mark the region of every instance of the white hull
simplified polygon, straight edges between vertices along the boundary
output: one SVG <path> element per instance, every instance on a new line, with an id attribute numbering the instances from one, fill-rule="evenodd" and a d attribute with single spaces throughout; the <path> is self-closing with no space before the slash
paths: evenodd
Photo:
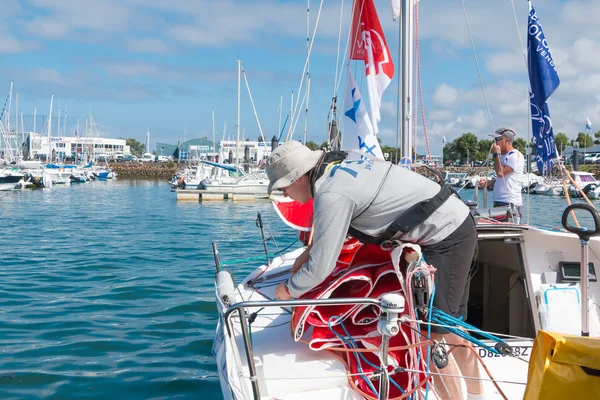
<path id="1" fill-rule="evenodd" d="M 560 261 L 579 261 L 581 248 L 579 240 L 575 235 L 510 225 L 479 225 L 479 270 L 471 282 L 471 301 L 481 306 L 482 312 L 481 330 L 504 333 L 523 339 L 505 339 L 522 358 L 495 355 L 483 348 L 477 349 L 487 368 L 508 399 L 523 398 L 527 376 L 528 362 L 535 333 L 549 320 L 541 312 L 539 306 L 542 283 L 556 283 L 556 271 Z M 273 306 L 262 309 L 251 326 L 251 349 L 261 398 L 312 399 L 349 399 L 362 398 L 350 388 L 345 366 L 328 351 L 311 351 L 306 343 L 294 341 L 290 332 L 290 314 L 272 302 Z M 254 398 L 249 369 L 238 311 L 232 313 L 231 326 L 233 334 L 229 336 L 224 325 L 225 305 L 217 298 L 220 320 L 214 347 L 224 398 L 250 399 Z M 266 269 L 262 266 L 246 277 L 235 292 L 236 302 L 268 300 L 274 297 L 275 284 L 261 289 L 260 293 L 245 284 Z M 274 260 L 265 275 L 270 276 L 289 269 L 302 250 L 299 249 Z M 484 389 L 487 400 L 503 398 L 480 365 L 480 375 L 484 379 Z M 600 335 L 598 308 L 590 308 L 591 336 Z M 600 240 L 590 240 L 590 261 L 599 266 Z M 600 284 L 590 281 L 590 302 L 597 304 L 600 300 Z M 284 274 L 272 282 L 280 282 L 288 277 Z M 564 321 L 573 321 L 571 316 L 565 315 Z M 252 314 L 258 308 L 248 309 L 248 314 Z M 429 392 L 429 398 L 436 398 Z M 441 372 L 449 373 L 447 368 Z"/>

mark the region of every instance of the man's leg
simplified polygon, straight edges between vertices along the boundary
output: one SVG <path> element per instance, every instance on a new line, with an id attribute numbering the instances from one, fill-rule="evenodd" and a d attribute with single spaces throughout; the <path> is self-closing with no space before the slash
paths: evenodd
<path id="1" fill-rule="evenodd" d="M 466 320 L 469 289 L 469 273 L 477 242 L 477 234 L 474 223 L 469 216 L 464 224 L 446 239 L 439 243 L 432 246 L 423 246 L 423 252 L 426 261 L 437 269 L 435 276 L 436 292 L 434 300 L 435 307 L 455 317 L 462 316 Z M 448 368 L 444 368 L 440 373 L 452 375 L 459 375 L 457 365 L 465 376 L 479 377 L 479 369 L 474 355 L 468 355 L 464 350 L 469 351 L 468 349 L 458 348 L 453 351 L 454 357 L 450 358 L 451 362 Z M 454 377 L 438 377 L 433 379 L 437 389 L 443 399 L 462 399 L 460 381 Z M 431 338 L 440 339 L 445 335 L 449 344 L 460 344 L 465 343 L 457 337 L 443 329 L 432 327 L 433 334 Z M 466 382 L 468 392 L 474 394 L 482 394 L 481 381 L 468 380 L 472 382 Z M 456 359 L 456 364 L 451 360 Z"/>

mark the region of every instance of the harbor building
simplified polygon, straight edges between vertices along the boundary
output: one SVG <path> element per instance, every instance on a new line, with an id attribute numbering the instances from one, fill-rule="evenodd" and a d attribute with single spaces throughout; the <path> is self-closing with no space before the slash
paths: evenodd
<path id="1" fill-rule="evenodd" d="M 48 136 L 35 133 L 29 133 L 23 145 L 23 158 L 28 159 L 61 160 L 66 158 L 85 159 L 96 159 L 99 155 L 103 155 L 108 158 L 114 158 L 118 155 L 123 155 L 130 154 L 130 146 L 126 145 L 126 139 L 67 136 Z"/>

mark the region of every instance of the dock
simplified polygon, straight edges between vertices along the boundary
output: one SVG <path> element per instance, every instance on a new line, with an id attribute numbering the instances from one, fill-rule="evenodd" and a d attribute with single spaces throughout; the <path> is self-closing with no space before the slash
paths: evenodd
<path id="1" fill-rule="evenodd" d="M 268 195 L 264 189 L 250 189 L 242 191 L 233 191 L 229 188 L 209 188 L 211 189 L 201 190 L 175 189 L 177 201 L 192 201 L 196 202 L 213 201 L 222 201 L 226 200 L 237 201 L 253 201 L 259 199 L 268 199 Z"/>

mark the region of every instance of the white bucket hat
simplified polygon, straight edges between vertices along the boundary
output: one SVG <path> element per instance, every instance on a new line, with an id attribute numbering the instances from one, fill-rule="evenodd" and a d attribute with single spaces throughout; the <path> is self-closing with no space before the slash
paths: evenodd
<path id="1" fill-rule="evenodd" d="M 285 143 L 274 150 L 268 158 L 266 164 L 266 172 L 270 182 L 268 188 L 269 195 L 273 190 L 283 188 L 289 186 L 305 174 L 311 169 L 316 166 L 319 160 L 324 153 L 322 150 L 313 151 L 299 142 L 291 140 Z"/>

